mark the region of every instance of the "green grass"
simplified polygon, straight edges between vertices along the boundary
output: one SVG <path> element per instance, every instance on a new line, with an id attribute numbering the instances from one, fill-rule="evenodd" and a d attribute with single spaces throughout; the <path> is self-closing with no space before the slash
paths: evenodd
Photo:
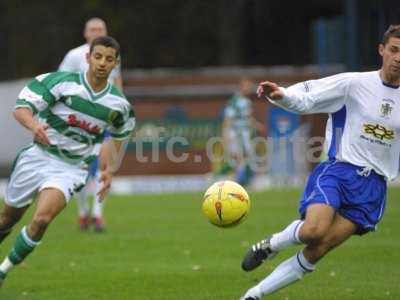
<path id="1" fill-rule="evenodd" d="M 221 229 L 208 224 L 202 216 L 200 208 L 201 194 L 149 196 L 114 197 L 107 202 L 106 212 L 109 230 L 105 234 L 81 233 L 76 226 L 76 208 L 73 202 L 52 224 L 42 243 L 25 263 L 11 272 L 0 292 L 0 299 L 11 300 L 104 300 L 137 299 L 146 300 L 237 300 L 251 286 L 270 272 L 279 262 L 295 253 L 296 248 L 285 251 L 274 260 L 251 273 L 241 272 L 240 263 L 243 255 L 250 244 L 267 234 L 281 229 L 297 216 L 297 201 L 301 190 L 273 191 L 252 194 L 252 210 L 247 220 L 235 228 Z M 325 300 L 334 299 L 400 299 L 400 234 L 399 230 L 400 210 L 400 189 L 390 189 L 386 214 L 377 233 L 372 233 L 362 237 L 354 237 L 319 263 L 317 270 L 302 281 L 271 296 L 267 299 Z M 18 229 L 29 221 L 30 212 L 6 241 L 0 247 L 0 256 L 7 255 Z"/>

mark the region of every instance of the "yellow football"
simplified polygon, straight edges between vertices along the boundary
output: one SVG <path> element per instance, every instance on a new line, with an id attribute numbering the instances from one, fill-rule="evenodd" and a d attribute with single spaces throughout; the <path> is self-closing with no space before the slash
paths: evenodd
<path id="1" fill-rule="evenodd" d="M 245 218 L 249 211 L 250 207 L 250 199 L 245 189 L 237 183 L 232 181 L 228 180 L 217 182 L 210 186 L 205 193 L 203 200 L 202 209 L 204 214 L 211 223 L 220 227 L 229 227 L 240 223 Z"/>

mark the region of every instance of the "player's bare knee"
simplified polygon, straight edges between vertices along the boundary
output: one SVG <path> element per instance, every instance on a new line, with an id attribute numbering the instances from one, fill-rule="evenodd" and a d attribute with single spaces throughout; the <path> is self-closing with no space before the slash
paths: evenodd
<path id="1" fill-rule="evenodd" d="M 34 217 L 32 221 L 33 228 L 38 231 L 41 232 L 45 231 L 48 226 L 51 222 L 52 221 L 52 217 L 49 215 L 38 215 Z"/>
<path id="2" fill-rule="evenodd" d="M 314 243 L 319 241 L 322 240 L 325 235 L 327 230 L 323 227 L 318 225 L 317 223 L 313 224 L 309 224 L 305 223 L 302 227 L 300 233 L 300 238 L 303 242 L 308 243 Z"/>
<path id="3" fill-rule="evenodd" d="M 16 222 L 13 222 L 13 220 L 9 218 L 4 217 L 4 215 L 0 216 L 0 243 L 12 232 L 13 226 L 14 226 Z"/>

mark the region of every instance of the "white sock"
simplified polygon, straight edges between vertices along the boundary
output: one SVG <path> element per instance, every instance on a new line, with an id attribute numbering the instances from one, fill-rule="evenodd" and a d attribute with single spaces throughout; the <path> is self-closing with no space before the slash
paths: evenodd
<path id="1" fill-rule="evenodd" d="M 298 236 L 300 229 L 304 222 L 301 220 L 295 220 L 282 231 L 273 235 L 270 241 L 271 246 L 271 250 L 275 251 L 279 251 L 284 249 L 291 245 L 295 245 L 301 243 Z"/>
<path id="2" fill-rule="evenodd" d="M 75 194 L 75 196 L 77 200 L 77 205 L 80 218 L 81 217 L 86 217 L 89 215 L 89 211 L 88 192 L 88 183 L 81 191 Z"/>
<path id="3" fill-rule="evenodd" d="M 314 265 L 308 262 L 301 251 L 294 256 L 288 259 L 279 265 L 277 267 L 273 272 L 257 285 L 260 295 L 254 295 L 260 298 L 263 296 L 271 294 L 282 288 L 287 286 L 301 279 L 307 273 L 311 272 L 315 269 Z"/>
<path id="4" fill-rule="evenodd" d="M 261 299 L 261 291 L 258 285 L 255 286 L 249 289 L 246 293 L 240 300 L 248 298 L 246 297 L 250 297 L 254 298 Z"/>
<path id="5" fill-rule="evenodd" d="M 14 266 L 7 256 L 4 260 L 0 266 L 0 271 L 4 273 L 8 273 Z"/>
<path id="6" fill-rule="evenodd" d="M 92 210 L 92 216 L 96 218 L 102 218 L 103 215 L 104 201 L 105 203 L 104 198 L 101 202 L 99 196 L 97 196 L 97 194 L 101 189 L 102 185 L 100 181 L 96 179 L 96 180 L 93 181 L 95 194 L 94 196 Z"/>
<path id="7" fill-rule="evenodd" d="M 98 197 L 95 197 L 93 201 L 92 214 L 93 217 L 98 218 L 102 218 L 103 214 L 104 200 L 101 202 L 100 202 Z"/>

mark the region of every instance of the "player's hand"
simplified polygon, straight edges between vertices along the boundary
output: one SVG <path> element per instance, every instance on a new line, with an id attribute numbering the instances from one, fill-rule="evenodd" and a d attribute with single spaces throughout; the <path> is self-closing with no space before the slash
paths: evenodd
<path id="1" fill-rule="evenodd" d="M 99 197 L 99 201 L 101 202 L 104 200 L 108 193 L 111 187 L 112 179 L 113 175 L 112 172 L 106 170 L 101 172 L 100 182 L 102 183 L 101 189 L 100 190 L 97 194 Z"/>
<path id="2" fill-rule="evenodd" d="M 34 125 L 31 130 L 33 134 L 34 140 L 43 145 L 48 146 L 50 145 L 50 141 L 47 135 L 46 130 L 48 129 L 48 125 L 46 124 L 38 123 Z"/>
<path id="3" fill-rule="evenodd" d="M 267 81 L 265 81 L 260 83 L 257 89 L 257 93 L 258 97 L 267 97 L 273 100 L 281 100 L 284 96 L 284 95 L 282 91 L 277 84 Z"/>

